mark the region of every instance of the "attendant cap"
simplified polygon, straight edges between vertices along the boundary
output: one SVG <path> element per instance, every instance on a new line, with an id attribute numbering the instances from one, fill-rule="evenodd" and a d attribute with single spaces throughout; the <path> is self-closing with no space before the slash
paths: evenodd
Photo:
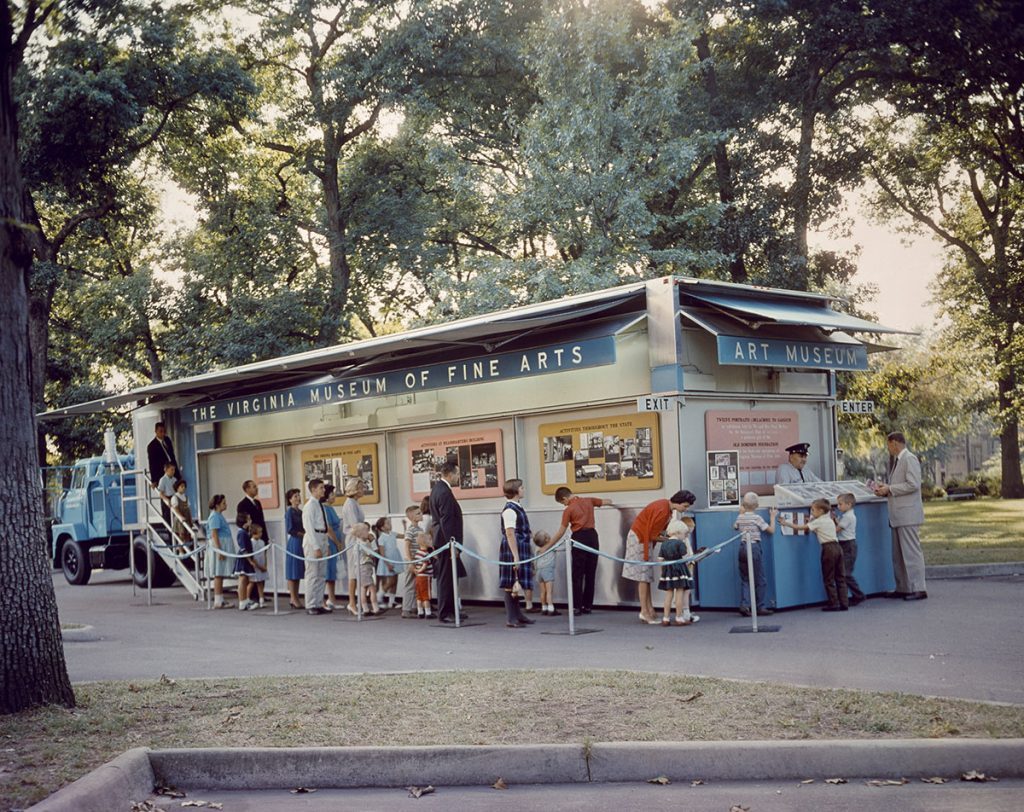
<path id="1" fill-rule="evenodd" d="M 794 453 L 807 455 L 810 447 L 810 443 L 800 442 L 787 447 L 785 450 L 790 454 Z"/>

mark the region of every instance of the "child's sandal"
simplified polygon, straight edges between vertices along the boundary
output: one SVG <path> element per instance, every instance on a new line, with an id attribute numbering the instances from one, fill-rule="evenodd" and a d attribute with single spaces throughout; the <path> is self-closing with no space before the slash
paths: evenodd
<path id="1" fill-rule="evenodd" d="M 661 621 L 661 625 L 664 627 L 667 627 L 671 625 L 669 620 L 666 618 Z"/>

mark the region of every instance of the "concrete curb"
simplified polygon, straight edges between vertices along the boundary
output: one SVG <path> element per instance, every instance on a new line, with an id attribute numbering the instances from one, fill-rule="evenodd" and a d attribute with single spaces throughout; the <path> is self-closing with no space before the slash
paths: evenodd
<path id="1" fill-rule="evenodd" d="M 585 744 L 497 746 L 286 748 L 132 749 L 31 808 L 31 812 L 108 812 L 149 797 L 156 782 L 187 790 L 279 789 L 300 786 L 323 788 L 488 785 L 500 777 L 510 784 L 524 784 L 641 782 L 663 775 L 674 781 L 728 781 L 781 779 L 958 777 L 963 771 L 978 770 L 999 778 L 1024 778 L 1024 739 L 897 739 L 889 740 L 825 740 L 721 742 L 628 742 Z"/>
<path id="2" fill-rule="evenodd" d="M 509 746 L 270 748 L 193 750 L 189 749 L 156 750 L 149 753 L 157 779 L 174 786 L 210 789 L 267 789 L 298 786 L 344 788 L 375 786 L 398 787 L 414 784 L 457 785 L 492 783 L 499 777 L 521 784 L 587 781 L 586 763 L 581 745 L 515 745 Z"/>
<path id="3" fill-rule="evenodd" d="M 136 748 L 127 751 L 67 786 L 48 798 L 30 808 L 34 812 L 107 812 L 129 808 L 130 801 L 145 799 L 152 794 L 155 779 L 147 748 Z"/>
<path id="4" fill-rule="evenodd" d="M 934 565 L 926 567 L 926 579 L 933 579 L 937 580 L 959 578 L 1015 575 L 1024 574 L 1024 562 L 1006 562 L 1002 563 L 988 563 L 953 565 Z"/>

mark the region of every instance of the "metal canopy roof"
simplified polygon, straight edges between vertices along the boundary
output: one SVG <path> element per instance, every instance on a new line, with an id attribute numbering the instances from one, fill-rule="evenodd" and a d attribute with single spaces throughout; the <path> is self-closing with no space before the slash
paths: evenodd
<path id="1" fill-rule="evenodd" d="M 534 340 L 544 331 L 571 330 L 578 335 L 589 329 L 614 329 L 606 335 L 626 329 L 646 314 L 646 280 L 612 288 L 367 339 L 136 388 L 126 392 L 39 414 L 43 420 L 104 411 L 131 403 L 175 397 L 194 401 L 230 391 L 241 394 L 273 379 L 279 385 L 282 378 L 304 382 L 320 376 L 328 378 L 379 364 L 399 364 L 431 354 L 446 353 L 446 358 L 478 350 L 489 352 L 508 344 Z M 844 329 L 871 332 L 903 332 L 835 312 L 827 306 L 835 297 L 685 277 L 671 277 L 684 304 L 689 299 L 719 310 L 757 330 L 769 324 L 815 326 L 827 331 Z M 631 316 L 615 325 L 610 323 L 618 316 Z M 594 323 L 608 319 L 604 326 Z"/>

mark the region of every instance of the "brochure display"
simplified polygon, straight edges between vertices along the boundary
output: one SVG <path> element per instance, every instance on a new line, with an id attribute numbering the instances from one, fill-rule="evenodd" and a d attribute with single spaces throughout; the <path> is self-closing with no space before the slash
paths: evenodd
<path id="1" fill-rule="evenodd" d="M 822 498 L 828 499 L 832 505 L 836 504 L 838 496 L 844 493 L 853 493 L 858 503 L 881 500 L 864 483 L 858 480 L 844 480 L 842 481 L 833 481 L 798 483 L 791 483 L 784 485 L 774 485 L 778 508 L 793 506 L 809 506 L 815 499 Z"/>
<path id="2" fill-rule="evenodd" d="M 569 486 L 574 493 L 611 492 L 659 489 L 662 480 L 657 413 L 637 413 L 610 417 L 543 424 L 538 428 L 542 465 L 542 489 L 544 494 L 553 495 L 559 486 Z"/>
<path id="3" fill-rule="evenodd" d="M 366 443 L 358 445 L 338 446 L 302 451 L 301 456 L 304 483 L 308 483 L 311 479 L 318 478 L 335 486 L 335 492 L 328 504 L 339 505 L 345 503 L 344 484 L 347 478 L 357 476 L 364 481 L 365 494 L 360 500 L 361 504 L 377 504 L 381 502 L 378 474 L 377 443 Z"/>

